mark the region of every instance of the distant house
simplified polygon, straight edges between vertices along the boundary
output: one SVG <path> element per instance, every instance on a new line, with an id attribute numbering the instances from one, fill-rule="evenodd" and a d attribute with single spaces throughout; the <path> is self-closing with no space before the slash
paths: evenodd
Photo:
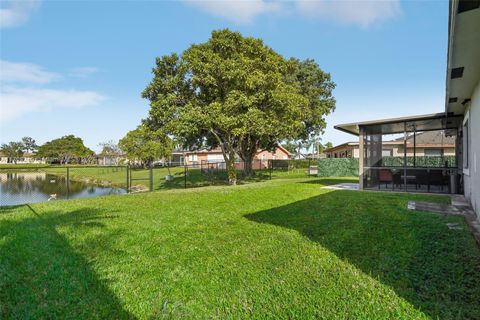
<path id="1" fill-rule="evenodd" d="M 182 150 L 175 150 L 172 154 L 172 163 L 181 165 L 196 166 L 202 167 L 201 166 L 214 163 L 223 163 L 224 159 L 223 154 L 220 148 L 213 149 L 203 149 L 190 151 Z M 268 151 L 258 151 L 254 158 L 254 168 L 259 167 L 264 167 L 268 166 L 268 160 L 287 160 L 291 158 L 291 153 L 282 146 L 278 146 L 274 152 Z M 241 161 L 241 160 L 237 155 L 237 161 Z"/>
<path id="2" fill-rule="evenodd" d="M 104 166 L 116 166 L 120 164 L 121 163 L 127 162 L 127 158 L 126 154 L 122 154 L 120 155 L 97 155 L 96 160 L 97 165 Z"/>
<path id="3" fill-rule="evenodd" d="M 40 159 L 35 157 L 35 153 L 24 153 L 21 157 L 15 158 L 9 157 L 1 152 L 0 153 L 0 164 L 45 164 L 46 162 L 44 158 Z"/>
<path id="4" fill-rule="evenodd" d="M 408 136 L 406 140 L 406 156 L 413 156 L 414 154 L 419 157 L 424 156 L 455 156 L 455 136 L 445 136 L 443 131 L 427 131 L 414 135 Z M 328 158 L 359 158 L 359 142 L 349 142 L 324 150 L 324 152 Z M 392 156 L 397 157 L 405 155 L 404 150 L 404 137 L 399 138 L 388 141 L 384 141 L 382 144 L 382 156 Z"/>
<path id="5" fill-rule="evenodd" d="M 326 158 L 326 154 L 323 152 L 319 153 L 309 153 L 303 154 L 303 159 L 306 160 L 316 160 L 322 158 Z"/>
<path id="6" fill-rule="evenodd" d="M 359 158 L 359 143 L 357 142 L 347 142 L 324 150 L 324 154 L 325 154 L 327 158 Z"/>

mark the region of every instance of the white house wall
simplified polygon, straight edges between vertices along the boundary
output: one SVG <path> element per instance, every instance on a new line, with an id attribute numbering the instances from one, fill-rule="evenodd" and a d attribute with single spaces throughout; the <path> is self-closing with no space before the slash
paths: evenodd
<path id="1" fill-rule="evenodd" d="M 468 108 L 470 132 L 469 155 L 469 165 L 468 172 L 464 172 L 464 188 L 466 198 L 469 199 L 477 215 L 477 218 L 480 222 L 480 143 L 478 140 L 480 137 L 480 82 L 478 82 L 472 96 L 470 104 Z"/>
<path id="2" fill-rule="evenodd" d="M 359 152 L 359 147 L 355 147 L 353 150 L 353 157 L 355 158 L 359 158 L 360 153 Z"/>

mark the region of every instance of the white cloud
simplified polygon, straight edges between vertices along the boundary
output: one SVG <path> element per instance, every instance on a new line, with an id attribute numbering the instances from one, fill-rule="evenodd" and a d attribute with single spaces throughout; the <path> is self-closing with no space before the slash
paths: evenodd
<path id="1" fill-rule="evenodd" d="M 344 24 L 350 24 L 359 25 L 362 27 L 366 27 L 377 22 L 397 17 L 401 12 L 399 0 L 343 0 L 339 1 L 325 0 L 297 0 L 296 3 L 297 10 L 302 14 L 309 17 L 338 22 Z"/>
<path id="2" fill-rule="evenodd" d="M 295 0 L 289 1 L 269 0 L 186 0 L 184 1 L 213 15 L 218 16 L 239 24 L 245 24 L 252 23 L 257 16 L 268 13 L 298 15 L 315 19 L 330 21 L 343 24 L 351 24 L 365 27 L 383 20 L 394 18 L 400 14 L 401 10 L 399 0 Z"/>
<path id="3" fill-rule="evenodd" d="M 70 68 L 69 75 L 76 78 L 83 78 L 81 79 L 87 78 L 95 73 L 99 72 L 98 71 L 98 69 L 94 67 L 80 67 L 71 69 Z"/>
<path id="4" fill-rule="evenodd" d="M 28 113 L 37 112 L 42 112 L 61 111 L 57 109 L 83 108 L 82 107 L 97 105 L 106 98 L 101 95 L 92 91 L 67 90 L 47 89 L 31 88 L 3 87 L 0 93 L 0 122 L 10 121 Z"/>
<path id="5" fill-rule="evenodd" d="M 8 1 L 3 1 L 3 6 L 5 7 L 0 8 L 0 28 L 9 27 L 13 27 L 21 25 L 27 22 L 34 11 L 39 7 L 40 1 L 38 0 L 12 0 Z"/>
<path id="6" fill-rule="evenodd" d="M 56 73 L 46 71 L 41 67 L 37 65 L 29 63 L 19 63 L 0 60 L 0 83 L 11 83 L 18 82 L 27 83 L 44 84 L 60 78 L 60 75 Z"/>
<path id="7" fill-rule="evenodd" d="M 0 122 L 5 122 L 10 121 L 32 112 L 51 112 L 59 109 L 78 108 L 97 105 L 106 98 L 102 95 L 93 91 L 87 91 L 72 89 L 55 89 L 44 87 L 50 82 L 64 78 L 60 74 L 47 71 L 37 65 L 29 63 L 19 63 L 0 60 Z M 83 69 L 82 75 L 87 72 Z"/>
<path id="8" fill-rule="evenodd" d="M 252 23 L 255 18 L 259 15 L 266 13 L 278 12 L 281 11 L 283 7 L 281 3 L 277 2 L 261 0 L 186 0 L 186 2 L 207 12 L 216 16 L 224 18 L 238 24 L 247 24 Z"/>

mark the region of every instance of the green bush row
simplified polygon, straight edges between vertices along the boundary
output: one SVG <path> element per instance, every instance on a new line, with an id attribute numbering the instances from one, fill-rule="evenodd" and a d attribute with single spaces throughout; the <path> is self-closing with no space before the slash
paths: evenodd
<path id="1" fill-rule="evenodd" d="M 358 159 L 354 158 L 324 158 L 318 160 L 318 177 L 327 177 L 333 176 L 337 177 L 354 176 L 358 176 L 359 168 L 359 163 Z"/>
<path id="2" fill-rule="evenodd" d="M 456 161 L 455 156 L 416 156 L 415 167 L 456 167 Z M 387 157 L 382 157 L 382 164 L 377 164 L 377 166 L 403 166 L 404 157 L 396 157 L 391 156 Z M 414 156 L 406 156 L 406 166 L 414 166 Z"/>
<path id="3" fill-rule="evenodd" d="M 359 162 L 357 158 L 324 158 L 318 160 L 318 176 L 324 177 L 331 176 L 337 176 L 341 177 L 346 176 L 358 176 Z M 456 161 L 455 156 L 416 156 L 415 167 L 456 167 Z M 375 166 L 403 166 L 404 157 L 382 157 L 382 163 L 375 164 Z M 406 159 L 408 167 L 413 167 L 414 161 L 414 157 L 410 156 Z"/>

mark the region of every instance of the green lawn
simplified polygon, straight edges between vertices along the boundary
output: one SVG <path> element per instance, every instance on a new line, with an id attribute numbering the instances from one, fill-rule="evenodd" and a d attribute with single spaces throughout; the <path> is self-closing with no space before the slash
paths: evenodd
<path id="1" fill-rule="evenodd" d="M 462 219 L 406 210 L 407 200 L 448 201 L 448 197 L 349 191 L 327 191 L 319 186 L 347 180 L 310 178 L 276 179 L 233 187 L 219 186 L 43 203 L 26 206 L 0 208 L 0 319 L 38 319 L 65 318 L 76 319 L 167 318 L 350 319 L 480 319 L 480 251 Z M 464 230 L 452 230 L 447 227 L 448 222 L 460 223 Z"/>

